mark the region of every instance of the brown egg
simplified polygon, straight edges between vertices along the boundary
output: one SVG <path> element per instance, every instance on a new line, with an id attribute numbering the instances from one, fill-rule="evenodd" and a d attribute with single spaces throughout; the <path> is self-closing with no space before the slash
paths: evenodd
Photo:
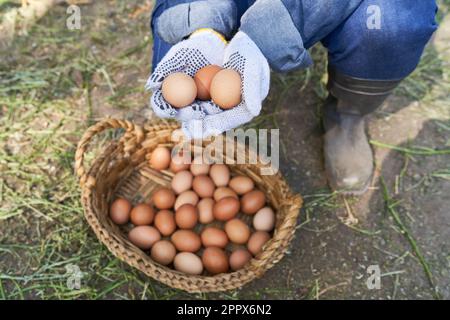
<path id="1" fill-rule="evenodd" d="M 218 228 L 214 227 L 206 227 L 201 233 L 201 239 L 204 247 L 210 247 L 212 246 L 221 248 L 225 248 L 228 243 L 228 237 L 224 231 Z"/>
<path id="2" fill-rule="evenodd" d="M 165 240 L 161 240 L 153 244 L 153 246 L 151 252 L 151 256 L 153 260 L 163 265 L 167 265 L 171 263 L 172 263 L 176 254 L 176 250 L 174 246 L 170 241 Z"/>
<path id="3" fill-rule="evenodd" d="M 188 190 L 181 193 L 177 198 L 174 205 L 174 209 L 176 210 L 184 204 L 188 203 L 194 205 L 194 206 L 198 204 L 199 199 L 198 195 L 193 191 L 192 190 Z"/>
<path id="4" fill-rule="evenodd" d="M 178 251 L 193 252 L 195 252 L 199 250 L 201 246 L 201 240 L 199 236 L 194 232 L 190 230 L 176 230 L 178 231 L 174 232 L 171 238 L 172 243 L 174 244 Z"/>
<path id="5" fill-rule="evenodd" d="M 229 264 L 227 255 L 224 250 L 217 247 L 209 247 L 204 250 L 202 257 L 202 261 L 204 266 L 206 270 L 212 274 L 216 274 L 223 273 L 227 272 L 229 268 Z"/>
<path id="6" fill-rule="evenodd" d="M 151 154 L 150 161 L 150 166 L 155 169 L 158 170 L 163 170 L 168 168 L 170 164 L 171 158 L 170 152 L 168 148 L 164 147 L 156 147 Z"/>
<path id="7" fill-rule="evenodd" d="M 240 74 L 236 71 L 229 69 L 223 69 L 216 74 L 211 83 L 210 90 L 210 94 L 213 102 L 223 109 L 229 109 L 234 107 L 238 105 L 241 101 L 241 79 Z"/>
<path id="8" fill-rule="evenodd" d="M 168 210 L 160 210 L 156 215 L 154 220 L 154 224 L 156 228 L 160 231 L 162 235 L 167 236 L 171 235 L 175 230 L 176 229 L 176 225 L 174 215 L 172 211 Z"/>
<path id="9" fill-rule="evenodd" d="M 153 222 L 154 216 L 155 215 L 152 207 L 147 204 L 142 203 L 134 207 L 131 211 L 131 222 L 136 226 L 145 225 L 149 225 Z"/>
<path id="10" fill-rule="evenodd" d="M 240 207 L 240 205 L 239 200 L 233 197 L 226 197 L 215 203 L 213 207 L 213 214 L 216 219 L 220 221 L 226 221 L 231 219 L 235 217 L 239 211 Z"/>
<path id="11" fill-rule="evenodd" d="M 195 99 L 197 95 L 197 88 L 194 80 L 190 76 L 183 73 L 173 73 L 165 78 L 162 84 L 162 94 L 165 100 L 171 105 L 176 108 L 181 108 L 190 105 Z"/>
<path id="12" fill-rule="evenodd" d="M 245 244 L 248 240 L 250 236 L 250 229 L 246 223 L 239 219 L 236 218 L 226 222 L 225 227 L 225 231 L 230 241 L 237 244 Z"/>
<path id="13" fill-rule="evenodd" d="M 230 268 L 235 271 L 242 269 L 251 259 L 252 257 L 251 253 L 248 250 L 244 249 L 238 249 L 231 253 L 229 260 Z"/>
<path id="14" fill-rule="evenodd" d="M 176 173 L 180 171 L 189 170 L 191 163 L 191 155 L 187 153 L 184 153 L 180 152 L 172 157 L 170 164 L 170 167 L 169 167 L 172 172 Z"/>
<path id="15" fill-rule="evenodd" d="M 171 185 L 172 188 L 176 194 L 179 194 L 190 189 L 192 185 L 192 182 L 193 178 L 192 173 L 186 170 L 187 171 L 181 171 L 175 174 L 172 180 Z"/>
<path id="16" fill-rule="evenodd" d="M 214 193 L 215 187 L 214 183 L 211 178 L 206 175 L 197 175 L 199 176 L 195 176 L 192 183 L 192 187 L 195 192 L 202 198 L 208 198 L 212 197 Z"/>
<path id="17" fill-rule="evenodd" d="M 218 201 L 224 198 L 228 197 L 232 197 L 238 199 L 239 199 L 238 195 L 231 189 L 227 187 L 218 187 L 214 192 L 213 197 L 215 201 Z"/>
<path id="18" fill-rule="evenodd" d="M 230 179 L 230 172 L 228 166 L 224 164 L 215 164 L 211 166 L 209 174 L 211 178 L 217 187 L 222 187 L 227 186 L 228 183 Z"/>
<path id="19" fill-rule="evenodd" d="M 209 65 L 199 70 L 195 75 L 194 78 L 197 88 L 197 98 L 201 100 L 211 100 L 210 91 L 210 86 L 213 78 L 222 68 L 216 65 Z"/>
<path id="20" fill-rule="evenodd" d="M 229 185 L 230 188 L 235 191 L 238 195 L 242 195 L 249 192 L 254 189 L 254 183 L 252 179 L 246 176 L 239 175 L 239 176 L 234 177 L 230 180 Z"/>
<path id="21" fill-rule="evenodd" d="M 274 228 L 275 222 L 275 215 L 271 207 L 265 207 L 261 209 L 254 215 L 253 220 L 253 225 L 256 230 L 261 231 L 270 231 Z"/>
<path id="22" fill-rule="evenodd" d="M 248 241 L 247 246 L 248 250 L 254 255 L 257 255 L 262 249 L 262 248 L 267 241 L 271 238 L 270 234 L 264 231 L 255 231 L 257 232 L 253 233 Z"/>
<path id="23" fill-rule="evenodd" d="M 159 189 L 153 194 L 152 200 L 154 205 L 159 209 L 168 209 L 172 208 L 175 202 L 176 198 L 174 193 L 171 189 L 163 187 Z"/>
<path id="24" fill-rule="evenodd" d="M 145 250 L 150 249 L 154 243 L 160 240 L 161 236 L 157 229 L 151 226 L 137 226 L 130 230 L 128 237 L 131 242 L 138 247 Z"/>
<path id="25" fill-rule="evenodd" d="M 196 255 L 192 253 L 188 252 L 179 252 L 175 257 L 174 261 L 174 265 L 175 269 L 186 274 L 197 275 L 201 274 L 203 271 L 203 265 L 201 259 Z"/>
<path id="26" fill-rule="evenodd" d="M 191 173 L 195 176 L 200 175 L 206 175 L 209 173 L 210 165 L 208 164 L 204 161 L 202 156 L 199 156 L 193 159 L 190 169 Z"/>
<path id="27" fill-rule="evenodd" d="M 199 201 L 197 206 L 199 213 L 199 219 L 200 223 L 205 224 L 211 223 L 214 219 L 213 210 L 214 203 L 215 203 L 213 199 L 209 198 L 204 198 Z"/>
<path id="28" fill-rule="evenodd" d="M 175 216 L 175 220 L 178 227 L 182 229 L 190 229 L 194 227 L 197 223 L 198 219 L 198 209 L 194 206 L 191 204 L 184 204 L 176 210 Z"/>
<path id="29" fill-rule="evenodd" d="M 111 220 L 116 224 L 121 225 L 125 224 L 130 220 L 131 203 L 127 200 L 123 198 L 117 198 L 112 204 L 110 208 L 110 212 L 109 212 Z"/>
<path id="30" fill-rule="evenodd" d="M 266 201 L 265 195 L 262 191 L 258 190 L 252 190 L 244 195 L 241 199 L 241 209 L 243 213 L 251 215 L 255 214 L 255 213 L 265 205 Z"/>

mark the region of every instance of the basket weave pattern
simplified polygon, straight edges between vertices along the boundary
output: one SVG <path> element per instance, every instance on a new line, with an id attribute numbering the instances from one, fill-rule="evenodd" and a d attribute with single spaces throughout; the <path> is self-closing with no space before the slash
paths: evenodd
<path id="1" fill-rule="evenodd" d="M 285 181 L 280 174 L 265 176 L 259 174 L 260 168 L 258 164 L 230 165 L 231 172 L 249 176 L 261 190 L 265 192 L 268 201 L 276 213 L 276 225 L 272 239 L 267 242 L 261 252 L 239 271 L 211 276 L 195 276 L 182 273 L 154 262 L 149 255 L 132 244 L 127 238 L 124 228 L 116 225 L 110 220 L 108 214 L 110 202 L 117 196 L 125 197 L 134 204 L 150 199 L 153 192 L 161 186 L 169 186 L 173 174 L 168 171 L 155 171 L 148 166 L 148 160 L 152 150 L 158 146 L 172 147 L 171 133 L 180 126 L 175 123 L 163 121 L 141 127 L 129 121 L 107 118 L 90 127 L 83 136 L 78 145 L 75 157 L 75 169 L 80 182 L 85 217 L 96 235 L 115 256 L 149 276 L 169 286 L 191 292 L 215 292 L 235 289 L 261 276 L 283 257 L 294 234 L 297 220 L 302 202 L 300 195 L 293 194 Z M 106 129 L 125 129 L 124 133 L 120 139 L 109 143 L 100 156 L 96 157 L 88 171 L 83 166 L 84 156 L 93 137 Z"/>

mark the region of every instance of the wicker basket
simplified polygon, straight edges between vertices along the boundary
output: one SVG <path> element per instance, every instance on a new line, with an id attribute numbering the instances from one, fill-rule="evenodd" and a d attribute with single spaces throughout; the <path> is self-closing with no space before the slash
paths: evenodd
<path id="1" fill-rule="evenodd" d="M 109 204 L 114 197 L 119 196 L 127 198 L 134 204 L 144 200 L 148 200 L 154 190 L 163 185 L 168 186 L 173 175 L 170 171 L 154 171 L 148 165 L 148 158 L 154 148 L 159 145 L 172 147 L 171 134 L 179 125 L 171 122 L 160 122 L 142 127 L 128 121 L 108 118 L 90 127 L 79 142 L 75 158 L 75 166 L 82 191 L 82 202 L 86 219 L 97 236 L 115 256 L 149 276 L 169 286 L 191 292 L 214 292 L 236 289 L 262 275 L 283 257 L 294 234 L 298 215 L 302 202 L 301 197 L 292 193 L 287 184 L 280 174 L 265 176 L 259 175 L 259 165 L 230 165 L 232 172 L 246 175 L 252 178 L 260 189 L 265 191 L 268 201 L 276 213 L 277 220 L 273 238 L 267 242 L 262 251 L 242 269 L 236 272 L 209 276 L 194 276 L 181 273 L 152 261 L 149 255 L 130 243 L 123 228 L 112 223 L 108 216 Z M 126 130 L 121 138 L 108 144 L 103 153 L 95 158 L 89 170 L 85 170 L 83 163 L 85 153 L 88 145 L 94 136 L 103 131 L 110 128 Z"/>

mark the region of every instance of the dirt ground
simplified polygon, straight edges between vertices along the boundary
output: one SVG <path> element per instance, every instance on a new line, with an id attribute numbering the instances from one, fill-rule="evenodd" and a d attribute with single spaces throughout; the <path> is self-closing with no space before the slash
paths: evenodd
<path id="1" fill-rule="evenodd" d="M 106 116 L 122 117 L 141 123 L 152 116 L 148 106 L 149 93 L 142 89 L 150 70 L 151 38 L 148 27 L 151 1 L 100 1 L 82 6 L 82 30 L 72 31 L 65 29 L 66 5 L 57 5 L 25 35 L 18 35 L 11 47 L 0 51 L 0 170 L 0 299 L 74 299 L 175 299 L 179 298 L 280 299 L 450 299 L 450 27 L 449 2 L 442 2 L 439 18 L 441 26 L 426 51 L 419 67 L 396 91 L 383 107 L 368 118 L 368 130 L 375 155 L 376 173 L 369 191 L 362 197 L 347 197 L 331 192 L 327 185 L 323 167 L 321 115 L 320 107 L 326 96 L 325 88 L 326 52 L 320 47 L 313 48 L 314 68 L 285 75 L 272 74 L 271 92 L 265 103 L 263 114 L 250 125 L 262 128 L 279 128 L 282 142 L 281 170 L 293 189 L 304 197 L 305 204 L 301 211 L 295 238 L 286 257 L 261 278 L 236 291 L 217 294 L 191 295 L 162 285 L 114 258 L 95 237 L 83 219 L 77 182 L 73 174 L 73 159 L 76 142 L 89 125 Z M 80 290 L 69 290 L 66 285 L 66 265 L 76 264 L 83 273 Z M 380 287 L 371 289 L 367 286 L 369 266 L 378 266 L 381 272 Z M 0 4 L 0 14 L 11 7 Z"/>

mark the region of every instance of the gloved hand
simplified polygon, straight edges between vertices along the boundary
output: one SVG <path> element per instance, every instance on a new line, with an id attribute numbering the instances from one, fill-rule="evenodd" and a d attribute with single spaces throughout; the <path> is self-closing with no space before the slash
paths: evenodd
<path id="1" fill-rule="evenodd" d="M 179 109 L 173 108 L 170 104 L 166 102 L 162 95 L 161 88 L 162 83 L 166 76 L 172 73 L 179 72 L 185 73 L 193 77 L 199 69 L 211 64 L 222 65 L 226 41 L 220 34 L 210 29 L 200 29 L 192 34 L 189 38 L 178 43 L 171 48 L 157 66 L 152 74 L 147 81 L 145 89 L 154 91 L 150 99 L 150 103 L 156 115 L 162 118 L 173 118 L 180 121 L 184 121 L 203 118 L 206 114 L 202 106 L 196 100 L 192 105 Z"/>
<path id="2" fill-rule="evenodd" d="M 183 122 L 182 127 L 184 134 L 189 138 L 205 138 L 212 135 L 217 135 L 223 132 L 237 127 L 248 122 L 260 113 L 262 101 L 267 97 L 269 91 L 270 81 L 270 69 L 267 60 L 254 42 L 243 32 L 239 31 L 233 38 L 225 49 L 223 67 L 235 70 L 240 74 L 242 82 L 242 100 L 239 105 L 231 109 L 224 111 L 210 101 L 200 103 L 201 108 L 208 114 L 203 118 L 194 118 Z"/>

